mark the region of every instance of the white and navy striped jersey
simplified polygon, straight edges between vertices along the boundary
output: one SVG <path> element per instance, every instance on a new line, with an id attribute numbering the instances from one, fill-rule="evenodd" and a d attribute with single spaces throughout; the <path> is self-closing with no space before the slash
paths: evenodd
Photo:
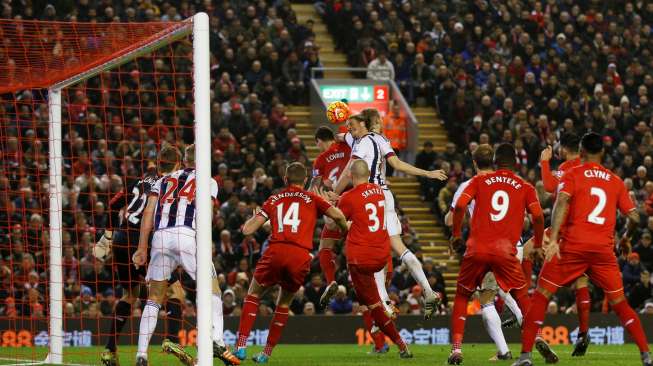
<path id="1" fill-rule="evenodd" d="M 386 176 L 386 166 L 388 157 L 396 155 L 388 139 L 382 135 L 374 133 L 370 133 L 360 138 L 355 140 L 353 144 L 351 155 L 352 159 L 361 159 L 366 162 L 370 170 L 370 175 L 369 182 L 380 185 L 383 189 L 387 189 Z"/>
<path id="2" fill-rule="evenodd" d="M 468 180 L 464 182 L 460 184 L 460 185 L 454 194 L 450 207 L 452 211 L 454 210 L 460 197 L 469 184 L 471 180 Z M 468 212 L 470 219 L 473 215 L 473 214 L 475 206 L 475 200 L 472 200 L 468 205 L 467 210 L 468 208 Z"/>
<path id="3" fill-rule="evenodd" d="M 111 199 L 109 203 L 109 210 L 111 214 L 111 226 L 115 228 L 119 226 L 125 226 L 129 225 L 139 227 L 141 221 L 143 212 L 147 201 L 147 197 L 155 184 L 159 177 L 155 175 L 145 175 L 143 178 L 135 182 L 129 190 L 122 190 L 113 197 Z M 126 207 L 120 218 L 118 213 Z"/>
<path id="4" fill-rule="evenodd" d="M 351 148 L 352 148 L 356 140 L 350 132 L 346 132 L 344 135 L 344 142 Z"/>
<path id="5" fill-rule="evenodd" d="M 152 188 L 151 193 L 158 196 L 157 204 L 155 212 L 155 231 L 168 228 L 177 227 L 187 227 L 195 229 L 196 208 L 195 204 L 196 184 L 196 173 L 194 168 L 181 169 L 160 178 Z M 214 200 L 217 198 L 218 188 L 217 182 L 211 177 L 211 185 L 210 189 L 211 195 Z"/>

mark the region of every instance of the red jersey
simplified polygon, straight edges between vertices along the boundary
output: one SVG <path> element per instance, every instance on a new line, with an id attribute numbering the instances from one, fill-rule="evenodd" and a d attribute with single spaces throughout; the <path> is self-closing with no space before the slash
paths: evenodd
<path id="1" fill-rule="evenodd" d="M 335 184 L 349 161 L 351 150 L 350 146 L 347 143 L 338 141 L 333 143 L 330 147 L 319 155 L 316 159 L 313 166 L 313 177 L 321 177 L 329 180 Z"/>
<path id="2" fill-rule="evenodd" d="M 381 186 L 371 183 L 365 183 L 357 186 L 343 194 L 339 201 L 338 206 L 347 218 L 352 223 L 347 236 L 345 252 L 348 262 L 355 264 L 375 264 L 380 262 L 387 261 L 390 251 L 390 240 L 385 225 L 385 198 Z"/>
<path id="3" fill-rule="evenodd" d="M 566 193 L 570 198 L 564 229 L 561 236 L 567 250 L 598 251 L 606 250 L 612 251 L 615 243 L 614 236 L 617 208 L 625 215 L 635 207 L 622 180 L 615 174 L 599 164 L 593 163 L 585 163 L 565 173 L 558 188 L 558 193 Z"/>
<path id="4" fill-rule="evenodd" d="M 467 248 L 466 255 L 481 252 L 486 253 L 500 251 L 516 254 L 516 244 L 520 241 L 524 221 L 525 211 L 532 213 L 541 213 L 541 207 L 534 187 L 511 171 L 502 169 L 485 175 L 472 177 L 468 186 L 462 194 L 459 204 L 467 205 L 471 200 L 475 200 L 475 206 L 471 221 L 471 232 L 467 242 Z"/>
<path id="5" fill-rule="evenodd" d="M 565 161 L 559 166 L 557 171 L 551 171 L 550 166 L 550 161 L 542 161 L 542 178 L 545 190 L 550 193 L 554 195 L 553 200 L 557 192 L 557 187 L 561 180 L 561 179 L 565 172 L 577 166 L 581 165 L 581 161 L 579 157 L 574 159 Z"/>
<path id="6" fill-rule="evenodd" d="M 272 228 L 271 234 L 269 240 L 270 244 L 281 243 L 295 245 L 310 251 L 313 249 L 313 236 L 317 218 L 325 213 L 332 206 L 321 197 L 311 192 L 306 191 L 296 185 L 291 185 L 280 192 L 271 196 L 265 201 L 259 214 L 270 221 Z"/>

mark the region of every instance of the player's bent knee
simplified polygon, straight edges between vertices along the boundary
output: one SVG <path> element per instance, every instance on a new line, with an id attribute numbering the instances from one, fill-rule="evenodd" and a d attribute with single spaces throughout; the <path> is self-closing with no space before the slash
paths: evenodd
<path id="1" fill-rule="evenodd" d="M 587 276 L 583 275 L 576 280 L 576 286 L 577 290 L 579 288 L 588 287 L 589 283 L 589 279 Z"/>
<path id="2" fill-rule="evenodd" d="M 183 287 L 179 281 L 175 281 L 175 282 L 168 286 L 168 298 L 173 299 L 175 299 L 184 300 L 186 296 L 186 293 Z"/>
<path id="3" fill-rule="evenodd" d="M 534 244 L 534 240 L 535 239 L 531 238 L 523 245 L 523 256 L 524 260 L 529 259 L 530 257 L 530 255 L 533 249 Z"/>
<path id="4" fill-rule="evenodd" d="M 166 294 L 167 288 L 167 281 L 150 281 L 149 286 L 148 295 L 148 299 L 153 301 L 159 304 L 162 304 Z"/>
<path id="5" fill-rule="evenodd" d="M 605 293 L 608 299 L 609 305 L 613 306 L 627 300 L 626 299 L 623 290 L 624 289 L 622 289 L 612 292 L 608 292 L 606 291 Z"/>
<path id="6" fill-rule="evenodd" d="M 555 293 L 557 289 L 552 289 L 547 286 L 540 286 L 537 288 L 537 292 L 538 292 L 546 298 L 548 299 Z"/>
<path id="7" fill-rule="evenodd" d="M 265 287 L 261 286 L 256 280 L 255 278 L 254 279 L 253 277 L 248 290 L 248 295 L 250 295 L 256 297 L 260 297 L 261 294 L 265 291 Z"/>
<path id="8" fill-rule="evenodd" d="M 277 303 L 278 306 L 287 307 L 290 305 L 295 295 L 296 291 L 291 291 L 283 289 L 281 289 Z"/>
<path id="9" fill-rule="evenodd" d="M 335 240 L 331 239 L 321 239 L 319 245 L 319 250 L 332 250 L 335 246 Z"/>
<path id="10" fill-rule="evenodd" d="M 481 290 L 479 294 L 479 300 L 482 306 L 483 305 L 493 303 L 496 295 L 496 291 L 492 290 Z"/>
<path id="11" fill-rule="evenodd" d="M 370 310 L 372 310 L 380 306 L 382 306 L 382 303 L 379 301 L 375 303 L 370 305 L 367 305 L 367 308 Z"/>

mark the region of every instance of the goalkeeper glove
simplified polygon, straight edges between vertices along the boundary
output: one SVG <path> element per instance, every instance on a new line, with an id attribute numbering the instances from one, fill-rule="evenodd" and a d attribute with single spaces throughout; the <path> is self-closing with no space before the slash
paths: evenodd
<path id="1" fill-rule="evenodd" d="M 112 231 L 106 229 L 102 236 L 98 241 L 92 248 L 93 255 L 99 260 L 104 261 L 109 257 L 111 253 L 112 243 Z"/>

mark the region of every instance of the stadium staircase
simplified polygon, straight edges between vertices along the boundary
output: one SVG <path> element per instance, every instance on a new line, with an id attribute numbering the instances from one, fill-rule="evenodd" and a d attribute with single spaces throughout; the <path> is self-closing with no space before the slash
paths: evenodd
<path id="1" fill-rule="evenodd" d="M 391 177 L 390 184 L 400 206 L 409 218 L 411 228 L 417 233 L 424 257 L 432 259 L 436 265 L 442 268 L 447 287 L 447 294 L 451 304 L 455 292 L 455 281 L 459 267 L 456 259 L 450 259 L 448 252 L 448 239 L 430 209 L 430 205 L 421 199 L 419 182 L 413 177 Z M 332 38 L 320 16 L 315 11 L 312 4 L 292 4 L 292 9 L 297 13 L 298 22 L 303 23 L 310 19 L 314 21 L 314 31 L 316 35 L 316 43 L 320 48 L 320 59 L 325 67 L 349 67 L 345 55 L 335 50 L 335 45 Z M 439 122 L 434 109 L 427 107 L 416 107 L 413 111 L 419 123 L 418 135 L 420 148 L 426 140 L 434 143 L 436 151 L 444 151 L 445 145 L 448 141 L 445 129 Z M 310 119 L 310 109 L 306 106 L 290 106 L 287 113 L 288 117 L 296 123 L 296 127 L 299 136 L 306 148 L 309 158 L 313 161 L 319 153 L 313 138 L 316 126 Z M 339 71 L 325 72 L 325 78 L 350 78 L 350 73 Z"/>

